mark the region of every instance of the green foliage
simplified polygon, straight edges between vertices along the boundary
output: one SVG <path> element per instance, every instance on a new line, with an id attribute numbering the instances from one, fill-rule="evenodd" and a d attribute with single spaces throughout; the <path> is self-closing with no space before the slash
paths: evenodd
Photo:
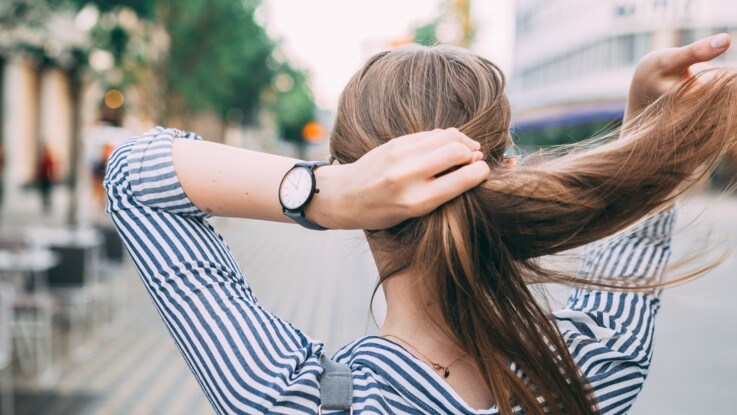
<path id="1" fill-rule="evenodd" d="M 314 120 L 314 114 L 315 106 L 312 94 L 307 84 L 307 79 L 304 73 L 296 70 L 288 65 L 284 65 L 280 72 L 279 77 L 287 77 L 292 80 L 292 85 L 288 88 L 282 91 L 278 91 L 278 84 L 274 107 L 274 111 L 280 131 L 282 137 L 289 141 L 298 142 L 302 142 L 302 131 L 304 126 L 309 122 Z"/>
<path id="2" fill-rule="evenodd" d="M 221 0 L 217 1 L 197 0 L 168 1 L 163 22 L 171 40 L 165 75 L 170 91 L 179 93 L 186 99 L 188 110 L 193 111 L 212 110 L 224 116 L 231 108 L 238 108 L 245 114 L 252 114 L 258 104 L 261 91 L 270 85 L 273 74 L 266 65 L 267 58 L 272 54 L 275 45 L 260 26 L 253 20 L 253 9 L 246 9 L 241 0 Z"/>
<path id="3" fill-rule="evenodd" d="M 95 6 L 101 15 L 91 33 L 92 48 L 109 52 L 114 60 L 114 69 L 102 75 L 105 86 L 124 89 L 132 83 L 146 82 L 145 89 L 158 104 L 159 122 L 166 122 L 170 116 L 185 118 L 203 111 L 213 112 L 226 119 L 226 114 L 241 113 L 245 123 L 254 123 L 260 110 L 273 111 L 282 135 L 291 140 L 301 140 L 302 127 L 313 118 L 315 105 L 304 73 L 285 63 L 275 66 L 273 56 L 277 45 L 254 19 L 254 13 L 261 0 L 10 0 L 0 3 L 0 11 L 5 11 L 7 16 L 0 16 L 0 25 L 5 25 L 5 21 L 42 25 L 51 14 L 62 9 L 80 10 L 89 5 Z M 288 89 L 272 87 L 276 75 L 287 75 L 293 81 Z M 140 22 L 133 27 L 120 21 L 123 10 L 128 16 L 132 11 Z M 165 46 L 161 46 L 161 35 L 156 41 L 156 32 L 162 29 L 166 34 Z M 265 102 L 263 96 L 272 98 Z"/>
<path id="4" fill-rule="evenodd" d="M 414 42 L 420 44 L 428 46 L 434 45 L 438 43 L 436 35 L 437 24 L 434 22 L 417 27 L 415 30 L 414 37 Z"/>
<path id="5" fill-rule="evenodd" d="M 117 10 L 121 7 L 126 7 L 132 10 L 140 17 L 146 19 L 154 19 L 156 16 L 156 8 L 161 3 L 160 1 L 142 0 L 70 0 L 72 4 L 73 4 L 79 9 L 89 4 L 93 4 L 103 13 L 113 12 Z"/>
<path id="6" fill-rule="evenodd" d="M 31 27 L 38 27 L 46 20 L 59 1 L 49 0 L 6 0 L 0 2 L 0 29 L 12 29 L 19 25 L 23 25 Z"/>
<path id="7" fill-rule="evenodd" d="M 475 36 L 475 26 L 470 13 L 470 0 L 442 0 L 440 4 L 438 15 L 430 21 L 424 24 L 417 26 L 414 30 L 414 42 L 422 45 L 429 46 L 436 45 L 440 43 L 452 43 L 464 47 L 470 47 L 474 40 Z M 449 39 L 442 36 L 438 39 L 438 27 L 452 25 L 460 32 L 455 39 Z"/>

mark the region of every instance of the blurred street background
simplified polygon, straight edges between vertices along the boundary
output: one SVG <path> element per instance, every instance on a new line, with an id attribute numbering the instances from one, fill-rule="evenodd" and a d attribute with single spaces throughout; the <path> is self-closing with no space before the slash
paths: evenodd
<path id="1" fill-rule="evenodd" d="M 207 414 L 214 413 L 163 326 L 104 213 L 101 183 L 107 157 L 121 140 L 157 125 L 193 130 L 211 141 L 309 159 L 324 159 L 339 93 L 357 68 L 374 53 L 410 43 L 450 43 L 467 47 L 499 64 L 508 78 L 507 92 L 514 108 L 513 133 L 520 152 L 579 141 L 620 124 L 630 79 L 637 61 L 652 49 L 684 45 L 707 35 L 726 32 L 737 38 L 737 9 L 732 0 L 427 0 L 352 2 L 336 0 L 169 0 L 135 1 L 97 0 L 0 0 L 0 414 Z M 383 300 L 380 293 L 369 312 L 376 271 L 361 232 L 309 232 L 296 226 L 215 218 L 212 223 L 223 233 L 263 305 L 335 350 L 348 341 L 375 332 L 383 317 Z M 656 331 L 656 352 L 650 376 L 631 414 L 737 414 L 737 303 L 737 258 L 733 255 L 721 266 L 701 279 L 665 291 Z M 673 259 L 687 257 L 706 243 L 723 249 L 737 246 L 737 197 L 719 194 L 737 175 L 737 152 L 683 203 Z M 715 65 L 737 65 L 737 47 L 715 61 Z M 565 289 L 549 287 L 557 305 L 565 296 Z"/>

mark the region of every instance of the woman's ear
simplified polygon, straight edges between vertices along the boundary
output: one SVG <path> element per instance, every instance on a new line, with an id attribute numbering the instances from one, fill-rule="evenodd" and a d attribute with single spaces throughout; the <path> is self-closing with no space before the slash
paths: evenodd
<path id="1" fill-rule="evenodd" d="M 509 158 L 505 158 L 504 161 L 506 167 L 512 169 L 516 167 L 517 165 L 517 158 L 515 157 L 507 157 Z"/>

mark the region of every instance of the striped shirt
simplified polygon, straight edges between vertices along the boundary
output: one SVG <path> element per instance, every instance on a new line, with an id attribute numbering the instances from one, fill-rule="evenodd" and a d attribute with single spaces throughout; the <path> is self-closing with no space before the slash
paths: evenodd
<path id="1" fill-rule="evenodd" d="M 173 168 L 171 148 L 174 139 L 201 139 L 194 134 L 158 127 L 140 136 L 127 140 L 110 157 L 106 179 L 107 206 L 146 287 L 177 346 L 215 410 L 220 414 L 316 414 L 320 403 L 319 380 L 322 370 L 319 360 L 325 346 L 263 308 L 259 304 L 224 240 L 207 221 L 208 215 L 193 205 L 181 188 Z M 626 414 L 643 386 L 651 360 L 654 318 L 660 305 L 657 292 L 613 292 L 574 288 L 564 309 L 554 313 L 555 321 L 584 377 L 590 382 L 603 414 Z M 332 358 L 351 367 L 354 385 L 353 408 L 355 414 L 497 414 L 497 409 L 473 410 L 436 372 L 399 345 L 382 337 L 367 336 L 342 347 Z M 586 247 L 578 273 L 589 278 L 618 276 L 632 283 L 660 278 L 670 252 L 670 240 L 676 213 L 668 210 L 618 236 Z"/>

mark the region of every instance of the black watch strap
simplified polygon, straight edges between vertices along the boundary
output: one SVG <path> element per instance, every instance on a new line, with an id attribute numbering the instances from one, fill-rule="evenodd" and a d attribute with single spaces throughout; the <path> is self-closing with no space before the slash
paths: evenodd
<path id="1" fill-rule="evenodd" d="M 290 218 L 300 225 L 308 229 L 315 230 L 328 230 L 328 229 L 313 222 L 308 219 L 304 216 L 303 217 L 303 212 L 298 212 L 284 211 L 284 215 Z"/>

